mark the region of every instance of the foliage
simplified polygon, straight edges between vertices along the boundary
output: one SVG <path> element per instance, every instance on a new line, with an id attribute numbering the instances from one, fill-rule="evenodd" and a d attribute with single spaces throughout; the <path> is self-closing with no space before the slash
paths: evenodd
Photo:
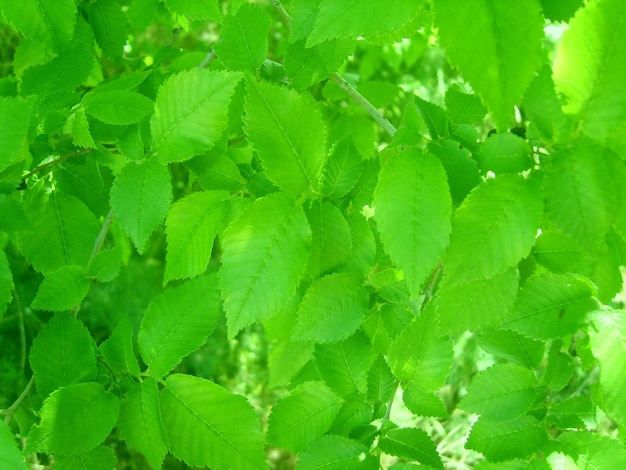
<path id="1" fill-rule="evenodd" d="M 0 468 L 300 468 L 372 469 L 383 468 L 621 468 L 626 466 L 626 312 L 619 299 L 626 256 L 626 39 L 623 33 L 626 3 L 621 0 L 386 0 L 205 0 L 28 0 L 0 2 L 0 403 Z"/>

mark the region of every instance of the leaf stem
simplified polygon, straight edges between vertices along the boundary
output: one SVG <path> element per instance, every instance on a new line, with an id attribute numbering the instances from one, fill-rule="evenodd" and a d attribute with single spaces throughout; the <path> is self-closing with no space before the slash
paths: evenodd
<path id="1" fill-rule="evenodd" d="M 49 162 L 36 167 L 24 176 L 21 181 L 21 185 L 24 185 L 27 180 L 32 176 L 42 170 L 55 166 L 60 163 L 64 161 L 72 158 L 90 153 L 94 150 L 92 149 L 82 149 L 82 150 L 71 153 Z"/>
<path id="2" fill-rule="evenodd" d="M 287 29 L 288 27 L 289 29 L 291 20 L 289 14 L 284 7 L 280 1 L 281 0 L 269 0 L 275 10 L 281 21 Z"/>
<path id="3" fill-rule="evenodd" d="M 33 387 L 35 382 L 34 376 L 32 376 L 25 388 L 16 400 L 10 406 L 6 411 L 6 415 L 4 419 L 4 423 L 9 425 L 18 408 L 19 408 L 25 399 L 26 399 Z"/>
<path id="4" fill-rule="evenodd" d="M 198 65 L 198 69 L 201 70 L 209 66 L 211 62 L 215 59 L 216 55 L 216 54 L 213 48 L 211 48 L 204 58 L 202 62 Z"/>
<path id="5" fill-rule="evenodd" d="M 337 72 L 330 77 L 357 105 L 358 105 L 365 109 L 376 122 L 391 136 L 395 135 L 396 130 L 394 126 L 386 119 L 380 111 L 376 108 L 341 76 Z"/>

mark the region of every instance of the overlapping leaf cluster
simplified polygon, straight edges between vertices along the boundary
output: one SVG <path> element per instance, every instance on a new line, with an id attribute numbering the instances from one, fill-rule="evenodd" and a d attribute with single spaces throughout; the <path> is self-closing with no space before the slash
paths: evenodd
<path id="1" fill-rule="evenodd" d="M 6 418 L 0 426 L 0 464 L 21 469 L 37 455 L 61 468 L 111 468 L 121 463 L 120 441 L 158 469 L 168 454 L 192 467 L 259 469 L 272 465 L 270 446 L 297 455 L 296 468 L 377 468 L 392 455 L 398 470 L 412 462 L 439 469 L 451 458 L 415 420 L 397 423 L 393 410 L 402 405 L 416 416 L 445 420 L 465 412 L 476 417 L 464 447 L 476 453 L 479 468 L 560 468 L 564 465 L 618 468 L 626 463 L 624 443 L 599 431 L 601 414 L 621 433 L 626 425 L 626 312 L 608 306 L 624 284 L 620 270 L 626 256 L 626 44 L 622 30 L 626 6 L 621 0 L 492 2 L 487 0 L 294 0 L 283 5 L 279 2 L 160 0 L 30 0 L 0 4 L 4 30 L 20 36 L 12 56 L 12 74 L 0 81 L 0 312 L 24 328 L 25 316 L 35 315 L 39 324 L 20 341 L 32 378 L 21 397 L 2 397 Z M 273 399 L 261 404 L 179 364 L 212 338 L 239 341 L 260 325 L 268 348 L 266 386 Z M 442 48 L 451 68 L 439 103 L 406 82 L 403 87 L 374 79 L 386 52 L 422 41 Z M 135 317 L 119 304 L 116 325 L 103 333 L 80 308 L 105 309 L 93 292 L 104 283 L 139 292 L 138 280 L 124 275 L 136 261 L 159 266 L 162 285 Z M 162 39 L 147 29 L 173 25 L 173 18 L 185 29 L 202 23 L 215 44 L 185 51 L 166 45 L 141 47 L 138 38 Z M 473 343 L 472 372 L 460 384 L 458 348 Z M 544 33 L 545 21 L 570 23 L 554 50 Z"/>

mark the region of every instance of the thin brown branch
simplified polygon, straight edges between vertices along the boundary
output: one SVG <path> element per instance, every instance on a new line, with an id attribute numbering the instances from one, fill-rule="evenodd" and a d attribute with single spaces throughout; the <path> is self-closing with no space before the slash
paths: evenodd
<path id="1" fill-rule="evenodd" d="M 36 167 L 28 173 L 22 178 L 22 186 L 32 176 L 38 173 L 43 170 L 50 168 L 59 164 L 66 160 L 90 153 L 94 150 L 92 149 L 82 149 L 84 150 L 77 151 L 61 157 L 57 159 L 44 164 L 40 165 Z"/>

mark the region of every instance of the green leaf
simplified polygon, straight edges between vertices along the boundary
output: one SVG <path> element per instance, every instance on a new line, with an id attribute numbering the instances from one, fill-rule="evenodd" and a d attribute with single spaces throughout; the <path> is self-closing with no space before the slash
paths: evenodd
<path id="1" fill-rule="evenodd" d="M 367 386 L 367 376 L 370 365 L 373 359 L 369 341 L 362 333 L 358 332 L 345 340 L 337 343 L 327 344 L 315 344 L 315 364 L 320 376 L 329 387 L 342 398 L 355 393 L 365 393 Z"/>
<path id="2" fill-rule="evenodd" d="M 440 39 L 446 50 L 449 61 L 459 68 L 462 75 L 479 95 L 492 113 L 499 129 L 505 130 L 513 120 L 513 106 L 519 102 L 532 79 L 542 56 L 542 45 L 544 21 L 538 0 L 524 0 L 513 2 L 493 2 L 489 0 L 475 0 L 465 1 L 460 4 L 455 0 L 435 0 L 434 6 Z"/>
<path id="3" fill-rule="evenodd" d="M 193 193 L 182 198 L 172 205 L 166 220 L 167 252 L 164 279 L 164 284 L 171 280 L 197 276 L 205 271 L 210 260 L 214 241 L 218 231 L 223 224 L 223 220 L 228 209 L 228 199 L 231 195 L 225 191 L 207 191 Z"/>
<path id="4" fill-rule="evenodd" d="M 536 368 L 541 362 L 543 358 L 545 349 L 545 344 L 541 341 L 532 339 L 513 331 L 498 329 L 488 329 L 478 333 L 477 337 L 480 347 L 488 353 L 507 360 L 530 369 Z"/>
<path id="5" fill-rule="evenodd" d="M 119 418 L 117 428 L 121 436 L 129 446 L 142 452 L 154 470 L 160 468 L 167 451 L 167 447 L 163 437 L 161 413 L 159 397 L 159 391 L 157 383 L 154 379 L 147 377 L 142 382 L 134 384 L 121 401 Z"/>
<path id="6" fill-rule="evenodd" d="M 424 153 L 417 149 L 410 149 L 391 158 L 381 170 L 374 195 L 375 217 L 382 241 L 393 262 L 402 270 L 408 282 L 411 294 L 415 299 L 420 294 L 422 286 L 430 274 L 437 266 L 447 246 L 450 228 L 451 201 L 445 172 L 439 160 L 430 154 Z"/>
<path id="7" fill-rule="evenodd" d="M 103 91 L 87 94 L 83 99 L 83 105 L 86 113 L 106 123 L 122 125 L 137 123 L 152 113 L 154 105 L 152 100 L 137 92 L 126 90 L 114 90 L 110 91 Z"/>
<path id="8" fill-rule="evenodd" d="M 542 275 L 534 276 L 523 285 L 511 313 L 502 324 L 504 328 L 511 329 L 530 337 L 541 339 L 547 339 L 564 337 L 575 332 L 588 321 L 587 314 L 598 307 L 597 301 L 593 297 L 594 291 L 589 281 L 571 274 L 561 275 L 547 273 Z"/>
<path id="9" fill-rule="evenodd" d="M 220 272 L 222 297 L 228 325 L 228 335 L 231 339 L 240 329 L 257 321 L 269 318 L 280 310 L 292 296 L 307 265 L 311 240 L 311 231 L 302 208 L 296 205 L 290 197 L 279 192 L 256 200 L 225 230 L 222 241 L 222 266 Z"/>
<path id="10" fill-rule="evenodd" d="M 119 400 L 113 393 L 107 392 L 101 384 L 93 382 L 68 385 L 53 392 L 43 403 L 41 411 L 41 423 L 32 427 L 24 453 L 40 451 L 63 455 L 84 452 L 92 449 L 104 441 L 114 427 L 117 420 L 119 408 Z"/>
<path id="11" fill-rule="evenodd" d="M 392 371 L 398 380 L 407 381 L 411 385 L 425 392 L 431 392 L 437 390 L 444 384 L 449 372 L 452 363 L 453 355 L 452 345 L 447 338 L 440 338 L 435 335 L 435 322 L 431 312 L 426 311 L 417 317 L 395 338 L 389 350 L 388 361 Z"/>
<path id="12" fill-rule="evenodd" d="M 114 371 L 118 373 L 129 373 L 136 376 L 140 374 L 139 366 L 133 346 L 134 342 L 134 330 L 127 315 L 122 314 L 117 325 L 107 340 L 100 344 L 99 349 L 107 365 Z"/>
<path id="13" fill-rule="evenodd" d="M 17 160 L 19 153 L 25 142 L 30 124 L 32 109 L 28 102 L 16 97 L 0 97 L 0 115 L 8 117 L 0 122 L 0 171 L 4 170 Z"/>
<path id="14" fill-rule="evenodd" d="M 269 16 L 260 6 L 244 3 L 234 14 L 225 17 L 219 42 L 215 46 L 215 50 L 220 60 L 231 70 L 248 70 L 253 72 L 260 67 L 267 55 L 268 49 L 268 37 L 271 21 Z"/>
<path id="15" fill-rule="evenodd" d="M 447 335 L 460 333 L 466 330 L 474 331 L 498 324 L 510 311 L 515 301 L 518 287 L 518 273 L 516 268 L 512 268 L 502 273 L 494 276 L 440 289 L 433 299 L 439 320 L 438 331 L 441 335 Z"/>
<path id="16" fill-rule="evenodd" d="M 482 453 L 489 461 L 498 462 L 510 459 L 525 457 L 539 450 L 547 440 L 547 435 L 543 424 L 532 417 L 526 415 L 510 421 L 495 421 L 482 417 L 473 425 L 465 447 Z"/>
<path id="17" fill-rule="evenodd" d="M 504 173 L 518 173 L 531 168 L 534 164 L 532 157 L 532 149 L 528 142 L 514 134 L 508 133 L 495 133 L 488 137 L 481 146 L 477 159 L 482 172 L 485 173 L 491 171 L 497 175 Z"/>
<path id="18" fill-rule="evenodd" d="M 102 249 L 94 256 L 89 265 L 87 275 L 94 278 L 103 283 L 109 282 L 116 278 L 119 273 L 122 266 L 122 249 L 118 246 L 110 248 Z"/>
<path id="19" fill-rule="evenodd" d="M 219 296 L 216 276 L 206 276 L 187 281 L 175 287 L 167 289 L 157 296 L 147 307 L 139 330 L 138 339 L 139 350 L 144 361 L 148 366 L 148 373 L 155 378 L 160 378 L 168 372 L 185 356 L 199 348 L 216 327 L 219 316 Z"/>
<path id="20" fill-rule="evenodd" d="M 61 455 L 55 456 L 55 470 L 109 470 L 116 467 L 118 463 L 114 450 L 110 447 L 106 447 L 101 445 L 86 452 L 70 455 Z"/>
<path id="21" fill-rule="evenodd" d="M 160 86 L 155 103 L 155 112 L 150 121 L 150 125 L 153 139 L 152 150 L 157 153 L 159 159 L 162 163 L 184 161 L 211 148 L 228 127 L 228 107 L 237 85 L 241 79 L 241 74 L 232 72 L 202 70 L 194 69 L 177 73 Z"/>
<path id="22" fill-rule="evenodd" d="M 306 47 L 305 40 L 299 40 L 288 44 L 284 60 L 285 71 L 291 80 L 291 84 L 298 90 L 303 90 L 328 78 L 337 71 L 354 49 L 355 41 L 351 39 L 332 39 L 318 44 L 312 47 Z"/>
<path id="23" fill-rule="evenodd" d="M 551 404 L 549 408 L 549 413 L 546 419 L 548 426 L 553 425 L 562 430 L 575 428 L 584 429 L 587 422 L 596 422 L 597 412 L 596 406 L 593 403 L 587 396 L 573 396 L 561 402 Z"/>
<path id="24" fill-rule="evenodd" d="M 27 470 L 28 468 L 15 439 L 7 424 L 6 425 L 3 420 L 0 424 L 0 466 L 3 468 L 18 470 Z"/>
<path id="25" fill-rule="evenodd" d="M 362 456 L 367 455 L 368 451 L 367 447 L 360 442 L 340 436 L 332 435 L 325 435 L 308 446 L 299 456 L 296 465 L 296 470 L 317 470 L 321 469 L 330 470 L 358 470 L 364 468 L 363 463 Z"/>
<path id="26" fill-rule="evenodd" d="M 414 387 L 409 387 L 408 389 L 404 390 L 402 396 L 403 402 L 409 411 L 411 411 L 414 415 L 422 417 L 436 417 L 444 419 L 448 418 L 449 414 L 443 401 L 436 393 L 428 392 L 424 392 Z"/>
<path id="27" fill-rule="evenodd" d="M 13 277 L 6 255 L 4 251 L 0 251 L 0 320 L 5 313 L 7 305 L 11 302 L 14 288 Z"/>
<path id="28" fill-rule="evenodd" d="M 577 9 L 584 5 L 584 0 L 540 0 L 544 14 L 547 18 L 553 21 L 568 21 L 573 16 Z"/>
<path id="29" fill-rule="evenodd" d="M 348 258 L 352 249 L 352 234 L 348 223 L 339 209 L 334 204 L 325 201 L 321 203 L 314 202 L 306 213 L 312 232 L 312 244 L 308 270 L 312 277 L 316 278 L 333 271 L 340 267 Z"/>
<path id="30" fill-rule="evenodd" d="M 428 101 L 424 100 L 415 95 L 414 100 L 415 105 L 427 126 L 432 140 L 435 141 L 448 135 L 449 131 L 448 127 L 449 127 L 448 119 L 444 110 L 444 109 L 437 105 Z"/>
<path id="31" fill-rule="evenodd" d="M 574 457 L 577 464 L 577 468 L 602 469 L 613 469 L 622 468 L 626 463 L 626 450 L 621 442 L 608 436 L 584 431 L 582 432 L 565 432 L 559 436 L 558 441 L 565 447 L 566 453 Z"/>
<path id="32" fill-rule="evenodd" d="M 351 138 L 347 138 L 334 145 L 329 157 L 325 164 L 322 175 L 321 188 L 322 192 L 329 195 L 334 198 L 343 198 L 355 186 L 363 173 L 364 165 L 361 157 Z"/>
<path id="33" fill-rule="evenodd" d="M 170 10 L 181 15 L 198 20 L 203 20 L 214 21 L 220 23 L 222 19 L 219 3 L 217 0 L 204 0 L 200 1 L 196 0 L 166 0 L 165 3 Z"/>
<path id="34" fill-rule="evenodd" d="M 448 116 L 453 125 L 463 124 L 476 124 L 481 123 L 487 113 L 486 109 L 476 95 L 462 92 L 457 85 L 453 85 L 446 91 L 445 98 L 445 105 Z"/>
<path id="35" fill-rule="evenodd" d="M 561 104 L 556 93 L 553 81 L 551 68 L 546 64 L 531 83 L 525 95 L 523 108 L 528 118 L 538 131 L 541 137 L 546 141 L 559 140 L 564 130 L 564 126 L 566 122 L 564 113 L 561 108 Z"/>
<path id="36" fill-rule="evenodd" d="M 626 363 L 624 359 L 626 355 L 626 313 L 622 311 L 599 311 L 594 316 L 593 328 L 589 329 L 592 351 L 600 366 L 600 405 L 604 411 L 622 426 L 626 426 L 626 403 L 623 398 L 626 391 Z"/>
<path id="37" fill-rule="evenodd" d="M 315 101 L 307 94 L 299 94 L 293 90 L 248 78 L 245 111 L 247 115 L 246 133 L 250 142 L 257 151 L 269 179 L 280 188 L 297 194 L 308 193 L 316 189 L 326 156 L 325 141 L 325 127 L 321 113 Z"/>
<path id="38" fill-rule="evenodd" d="M 367 397 L 370 402 L 387 402 L 395 391 L 396 387 L 396 381 L 390 369 L 382 355 L 379 355 L 373 363 L 367 373 Z"/>
<path id="39" fill-rule="evenodd" d="M 88 10 L 90 23 L 95 37 L 98 44 L 104 53 L 110 57 L 116 59 L 122 56 L 127 39 L 128 33 L 128 28 L 126 20 L 126 16 L 117 0 L 99 0 L 96 2 L 89 4 Z"/>
<path id="40" fill-rule="evenodd" d="M 289 395 L 279 400 L 274 406 L 270 415 L 267 436 L 268 443 L 296 453 L 300 452 L 326 432 L 332 423 L 339 409 L 341 401 L 327 386 L 320 382 L 306 382 L 292 390 Z"/>
<path id="41" fill-rule="evenodd" d="M 533 404 L 537 395 L 535 374 L 530 370 L 516 365 L 503 363 L 495 365 L 478 373 L 472 380 L 466 395 L 462 398 L 458 405 L 462 409 L 483 416 L 488 419 L 499 421 L 507 421 L 517 418 L 526 412 Z"/>
<path id="42" fill-rule="evenodd" d="M 202 378 L 179 374 L 169 375 L 160 396 L 163 421 L 168 435 L 169 449 L 176 457 L 193 466 L 207 466 L 217 469 L 227 469 L 232 468 L 256 470 L 268 468 L 263 447 L 263 438 L 258 420 L 254 410 L 245 397 L 233 394 L 220 386 Z"/>
<path id="43" fill-rule="evenodd" d="M 363 281 L 360 275 L 349 273 L 335 273 L 326 276 L 314 282 L 306 292 L 298 310 L 298 320 L 293 333 L 294 339 L 303 340 L 312 340 L 318 342 L 333 342 L 342 340 L 348 337 L 358 329 L 366 315 L 368 307 L 368 296 L 363 286 Z"/>
<path id="44" fill-rule="evenodd" d="M 93 379 L 97 373 L 96 359 L 94 351 L 94 344 L 90 333 L 80 321 L 67 312 L 56 313 L 46 326 L 42 329 L 34 340 L 29 355 L 29 361 L 40 395 L 46 396 L 55 389 L 72 384 Z"/>
<path id="45" fill-rule="evenodd" d="M 458 142 L 450 139 L 445 139 L 440 142 L 430 144 L 429 149 L 442 163 L 446 172 L 452 198 L 455 205 L 461 204 L 470 191 L 481 182 L 481 178 L 477 164 L 469 150 L 462 148 Z"/>
<path id="46" fill-rule="evenodd" d="M 535 241 L 542 217 L 542 201 L 538 182 L 533 179 L 526 179 L 517 175 L 503 175 L 493 179 L 489 179 L 475 188 L 456 211 L 452 221 L 452 232 L 444 263 L 444 277 L 442 282 L 447 286 L 457 285 L 469 281 L 493 276 L 514 266 L 523 258 L 528 255 Z"/>
<path id="47" fill-rule="evenodd" d="M 91 134 L 88 120 L 84 110 L 81 106 L 73 113 L 69 116 L 63 128 L 64 132 L 71 135 L 75 145 L 86 148 L 96 148 L 96 145 Z"/>
<path id="48" fill-rule="evenodd" d="M 23 1 L 2 2 L 0 9 L 6 20 L 13 25 L 15 29 L 22 33 L 26 37 L 43 43 L 57 52 L 69 45 L 73 37 L 77 18 L 75 0 L 25 0 Z"/>
<path id="49" fill-rule="evenodd" d="M 365 0 L 320 0 L 318 10 L 313 29 L 307 40 L 306 46 L 310 47 L 329 39 L 342 38 L 356 39 L 361 36 L 367 37 L 396 31 L 411 21 L 421 10 L 422 2 L 413 0 L 388 0 L 382 3 Z"/>
<path id="50" fill-rule="evenodd" d="M 583 140 L 576 142 L 570 147 L 555 153 L 545 168 L 544 190 L 546 203 L 546 213 L 559 229 L 586 249 L 592 249 L 605 242 L 605 237 L 609 227 L 612 210 L 611 198 L 613 191 L 606 191 L 612 186 L 604 158 L 600 157 L 602 149 L 592 142 Z"/>
<path id="51" fill-rule="evenodd" d="M 20 236 L 21 248 L 27 260 L 37 270 L 46 275 L 58 268 L 67 265 L 85 266 L 90 256 L 95 240 L 100 228 L 98 222 L 81 200 L 58 191 L 54 191 L 44 196 L 46 200 L 34 199 L 26 202 L 23 207 L 28 216 L 33 231 L 23 232 Z"/>
<path id="52" fill-rule="evenodd" d="M 328 433 L 348 437 L 354 432 L 358 433 L 358 429 L 369 425 L 373 419 L 373 412 L 372 405 L 365 401 L 361 394 L 357 394 L 346 398 L 338 412 Z"/>
<path id="53" fill-rule="evenodd" d="M 79 306 L 89 291 L 90 283 L 86 276 L 85 270 L 79 266 L 70 265 L 61 267 L 52 272 L 44 278 L 31 305 L 33 309 L 52 311 L 60 311 L 72 309 L 74 307 Z"/>
<path id="54" fill-rule="evenodd" d="M 443 464 L 434 443 L 425 431 L 415 428 L 397 428 L 389 431 L 385 436 L 380 439 L 379 444 L 380 449 L 386 453 L 416 461 L 422 464 L 437 468 L 444 469 Z"/>
<path id="55" fill-rule="evenodd" d="M 119 222 L 131 239 L 140 254 L 144 251 L 149 237 L 163 221 L 169 209 L 172 197 L 172 190 L 168 168 L 154 159 L 128 163 L 116 178 L 111 190 L 111 209 Z"/>
<path id="56" fill-rule="evenodd" d="M 605 0 L 601 2 L 593 2 L 580 9 L 570 23 L 559 44 L 554 65 L 554 80 L 558 92 L 564 96 L 565 102 L 564 111 L 582 120 L 584 132 L 597 139 L 603 139 L 618 125 L 626 120 L 626 92 L 622 85 L 626 80 L 626 61 L 621 51 L 626 48 L 626 39 L 622 33 L 623 18 L 626 13 L 626 4 L 620 0 Z"/>

